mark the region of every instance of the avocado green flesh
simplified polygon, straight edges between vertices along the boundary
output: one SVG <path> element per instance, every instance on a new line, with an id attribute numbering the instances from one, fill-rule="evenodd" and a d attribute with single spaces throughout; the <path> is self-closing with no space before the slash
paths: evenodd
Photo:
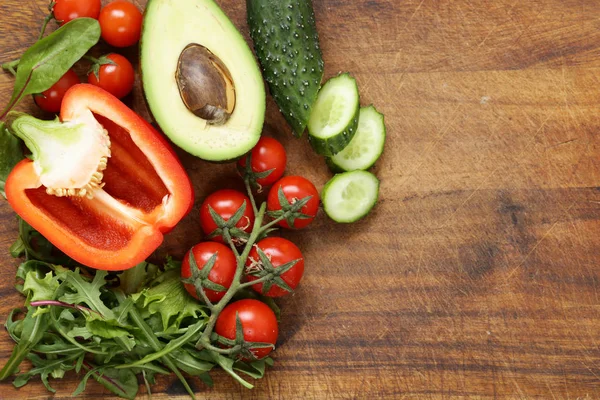
<path id="1" fill-rule="evenodd" d="M 145 13 L 141 43 L 141 66 L 143 86 L 147 102 L 155 120 L 166 135 L 178 146 L 196 156 L 209 161 L 224 161 L 239 158 L 253 148 L 260 137 L 265 117 L 265 93 L 263 80 L 258 66 L 250 49 L 237 29 L 213 0 L 149 0 Z M 177 66 L 181 52 L 190 44 L 199 44 L 214 54 L 228 68 L 234 83 L 236 100 L 233 112 L 227 122 L 221 125 L 211 124 L 189 111 L 181 97 L 176 79 Z"/>
<path id="2" fill-rule="evenodd" d="M 248 23 L 256 52 L 272 95 L 283 115 L 297 136 L 302 135 L 306 127 L 321 84 L 324 65 L 320 48 L 312 4 L 312 0 L 246 0 Z"/>

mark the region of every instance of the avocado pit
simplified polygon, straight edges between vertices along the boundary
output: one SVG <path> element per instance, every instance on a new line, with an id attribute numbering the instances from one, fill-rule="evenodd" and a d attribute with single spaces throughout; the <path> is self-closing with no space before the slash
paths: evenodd
<path id="1" fill-rule="evenodd" d="M 180 95 L 186 107 L 195 115 L 205 120 L 212 125 L 222 125 L 227 122 L 235 107 L 236 99 L 235 88 L 231 74 L 225 64 L 209 50 L 204 46 L 192 43 L 186 46 L 180 55 L 176 72 L 176 79 Z"/>

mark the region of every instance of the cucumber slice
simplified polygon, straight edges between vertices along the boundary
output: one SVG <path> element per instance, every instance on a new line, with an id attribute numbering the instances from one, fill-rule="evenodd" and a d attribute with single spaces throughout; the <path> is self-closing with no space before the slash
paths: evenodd
<path id="1" fill-rule="evenodd" d="M 325 186 L 321 195 L 322 201 L 326 214 L 335 221 L 341 223 L 349 223 L 357 221 L 366 216 L 377 202 L 379 191 L 379 181 L 372 173 L 365 171 L 358 170 L 335 175 Z"/>
<path id="2" fill-rule="evenodd" d="M 379 158 L 383 152 L 386 136 L 386 129 L 384 119 L 384 115 L 380 113 L 372 106 L 360 108 L 359 124 L 354 137 L 347 147 L 337 154 L 327 160 L 328 165 L 333 172 L 338 172 L 358 170 L 366 170 L 372 167 Z"/>
<path id="3" fill-rule="evenodd" d="M 309 140 L 314 150 L 319 154 L 330 157 L 340 152 L 350 143 L 357 129 L 360 107 L 360 99 L 356 80 L 347 73 L 330 79 L 325 84 L 320 90 L 308 123 Z"/>

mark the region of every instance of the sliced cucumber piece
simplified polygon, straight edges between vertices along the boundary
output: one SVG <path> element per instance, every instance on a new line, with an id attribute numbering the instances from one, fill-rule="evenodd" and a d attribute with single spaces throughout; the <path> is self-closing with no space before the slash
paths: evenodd
<path id="1" fill-rule="evenodd" d="M 342 151 L 350 142 L 355 134 L 357 128 L 360 108 L 360 99 L 356 80 L 347 73 L 328 80 L 319 92 L 308 122 L 309 140 L 314 150 L 319 154 L 330 157 Z"/>
<path id="2" fill-rule="evenodd" d="M 365 171 L 358 170 L 335 175 L 325 186 L 321 195 L 322 201 L 326 214 L 335 221 L 341 223 L 349 223 L 354 222 L 366 216 L 377 202 L 379 191 L 379 181 L 372 173 Z"/>
<path id="3" fill-rule="evenodd" d="M 359 123 L 355 134 L 349 145 L 337 154 L 327 160 L 329 166 L 333 172 L 338 172 L 358 170 L 366 170 L 373 166 L 383 152 L 386 135 L 386 129 L 384 119 L 384 115 L 380 113 L 372 105 L 360 109 Z"/>

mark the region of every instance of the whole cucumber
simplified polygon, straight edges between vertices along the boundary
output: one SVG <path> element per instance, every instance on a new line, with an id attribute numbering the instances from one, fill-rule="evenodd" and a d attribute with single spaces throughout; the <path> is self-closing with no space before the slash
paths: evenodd
<path id="1" fill-rule="evenodd" d="M 285 118 L 292 128 L 296 136 L 301 136 L 305 129 L 323 77 L 323 61 L 315 21 L 312 0 L 247 0 L 247 13 L 250 32 L 258 58 L 271 93 Z"/>

